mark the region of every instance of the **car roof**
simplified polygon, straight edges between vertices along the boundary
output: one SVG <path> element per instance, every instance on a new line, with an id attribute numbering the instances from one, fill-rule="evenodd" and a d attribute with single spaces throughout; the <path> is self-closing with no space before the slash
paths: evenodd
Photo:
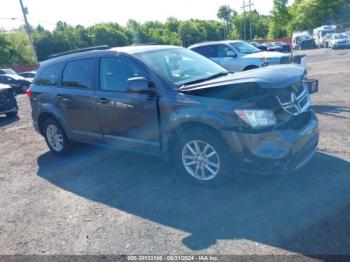
<path id="1" fill-rule="evenodd" d="M 224 40 L 222 41 L 212 41 L 197 43 L 188 47 L 190 49 L 197 47 L 210 45 L 221 44 L 227 44 L 239 42 L 246 42 L 242 40 Z"/>
<path id="2" fill-rule="evenodd" d="M 123 53 L 131 55 L 134 55 L 140 53 L 156 51 L 160 50 L 180 48 L 182 47 L 167 45 L 141 45 L 139 46 L 133 46 L 117 47 L 101 50 L 95 50 L 80 52 L 64 55 L 49 59 L 45 61 L 41 62 L 41 65 L 47 65 L 51 64 L 62 63 L 66 61 L 67 60 L 69 60 L 77 58 L 81 58 L 90 57 L 96 55 L 101 55 L 114 54 Z"/>

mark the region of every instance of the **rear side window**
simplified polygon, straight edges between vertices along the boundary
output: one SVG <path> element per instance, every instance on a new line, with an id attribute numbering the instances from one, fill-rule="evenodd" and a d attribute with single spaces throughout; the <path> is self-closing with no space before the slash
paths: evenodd
<path id="1" fill-rule="evenodd" d="M 54 64 L 56 65 L 51 65 L 44 68 L 40 74 L 35 78 L 33 83 L 37 85 L 55 86 L 58 85 L 60 72 L 61 72 L 62 65 L 60 64 Z"/>
<path id="2" fill-rule="evenodd" d="M 88 89 L 92 87 L 92 80 L 94 69 L 94 59 L 83 59 L 79 60 L 73 61 L 67 63 L 64 70 L 63 74 L 62 85 L 65 87 L 80 88 L 84 88 Z"/>
<path id="3" fill-rule="evenodd" d="M 192 50 L 208 58 L 215 57 L 217 57 L 217 46 L 215 45 L 209 45 L 207 46 L 202 46 L 194 48 Z"/>
<path id="4" fill-rule="evenodd" d="M 116 58 L 100 58 L 100 86 L 102 90 L 122 91 L 126 91 L 127 86 L 127 82 L 129 78 L 138 77 L 146 77 L 146 74 L 142 68 L 132 61 L 125 58 L 120 57 Z"/>

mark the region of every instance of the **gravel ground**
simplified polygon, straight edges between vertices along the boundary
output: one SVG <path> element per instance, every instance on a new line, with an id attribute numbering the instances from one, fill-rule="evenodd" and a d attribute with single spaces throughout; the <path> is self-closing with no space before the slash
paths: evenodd
<path id="1" fill-rule="evenodd" d="M 350 138 L 350 51 L 313 50 L 306 52 L 309 58 L 309 75 L 320 80 L 320 92 L 313 96 L 314 107 L 320 120 L 321 138 L 318 152 L 310 163 L 295 175 L 275 177 L 246 174 L 236 178 L 220 188 L 202 188 L 188 183 L 179 176 L 172 166 L 155 158 L 103 148 L 90 146 L 78 146 L 68 158 L 60 158 L 49 153 L 43 138 L 34 131 L 31 123 L 29 102 L 24 95 L 18 96 L 20 110 L 19 119 L 0 118 L 0 254 L 204 254 L 298 254 L 309 255 L 332 254 L 350 254 Z"/>

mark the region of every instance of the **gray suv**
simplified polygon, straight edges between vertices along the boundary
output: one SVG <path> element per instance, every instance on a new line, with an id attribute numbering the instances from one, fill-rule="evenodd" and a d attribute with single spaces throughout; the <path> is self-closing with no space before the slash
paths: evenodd
<path id="1" fill-rule="evenodd" d="M 44 136 L 49 147 L 56 154 L 66 154 L 75 141 L 112 145 L 122 149 L 140 151 L 158 155 L 173 159 L 184 175 L 203 183 L 215 180 L 242 170 L 249 170 L 260 173 L 283 173 L 292 172 L 300 168 L 308 162 L 314 154 L 319 140 L 318 121 L 310 106 L 310 96 L 303 82 L 304 68 L 292 65 L 268 67 L 262 69 L 233 74 L 212 61 L 196 53 L 184 48 L 169 46 L 135 46 L 118 48 L 101 47 L 76 51 L 70 54 L 64 53 L 42 63 L 33 83 L 27 93 L 31 103 L 34 128 Z"/>

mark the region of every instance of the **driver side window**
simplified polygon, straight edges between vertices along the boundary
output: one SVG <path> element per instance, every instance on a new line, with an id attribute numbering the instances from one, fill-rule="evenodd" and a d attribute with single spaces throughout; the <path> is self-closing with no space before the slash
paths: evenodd
<path id="1" fill-rule="evenodd" d="M 226 45 L 218 45 L 217 47 L 217 51 L 218 57 L 222 57 L 221 58 L 225 57 L 229 57 L 228 52 L 229 52 L 233 53 L 232 49 Z"/>
<path id="2" fill-rule="evenodd" d="M 147 77 L 146 72 L 142 68 L 132 61 L 128 59 L 121 57 L 110 57 L 106 58 L 100 58 L 100 88 L 103 90 L 117 91 L 126 92 L 127 88 L 127 82 L 129 78 L 138 77 Z"/>

